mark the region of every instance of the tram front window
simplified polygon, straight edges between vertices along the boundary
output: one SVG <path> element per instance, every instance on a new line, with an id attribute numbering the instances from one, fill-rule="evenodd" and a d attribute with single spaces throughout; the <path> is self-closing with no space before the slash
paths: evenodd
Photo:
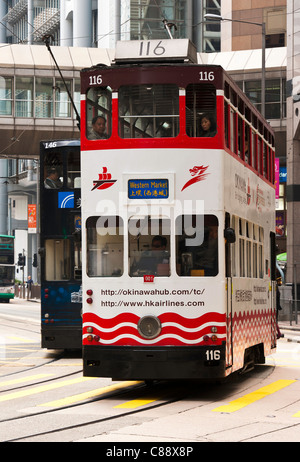
<path id="1" fill-rule="evenodd" d="M 123 273 L 124 237 L 123 222 L 121 218 L 117 216 L 96 216 L 94 217 L 89 217 L 86 223 L 87 243 L 87 274 L 91 277 L 121 277 Z"/>
<path id="2" fill-rule="evenodd" d="M 163 276 L 170 277 L 170 220 L 166 218 L 157 219 L 146 216 L 142 218 L 138 217 L 132 217 L 129 221 L 128 225 L 129 231 L 128 237 L 129 243 L 129 274 L 133 277 L 137 277 L 146 275 Z"/>
<path id="3" fill-rule="evenodd" d="M 112 126 L 111 117 L 112 93 L 111 87 L 93 87 L 88 90 L 87 95 L 87 103 L 86 128 L 87 138 L 91 140 L 103 140 L 108 139 L 111 135 L 111 124 Z"/>
<path id="4" fill-rule="evenodd" d="M 160 84 L 150 85 L 142 85 L 122 86 L 119 90 L 119 136 L 122 138 L 151 138 L 176 137 L 179 132 L 179 89 L 176 85 L 166 84 L 162 85 Z"/>
<path id="5" fill-rule="evenodd" d="M 200 216 L 202 215 L 183 215 L 176 218 L 176 271 L 179 276 L 191 276 L 195 277 L 208 276 L 216 276 L 218 273 L 218 221 L 217 217 L 210 215 Z"/>
<path id="6" fill-rule="evenodd" d="M 193 137 L 213 137 L 217 134 L 216 111 L 216 88 L 211 84 L 191 84 L 187 86 L 186 93 L 186 131 L 188 136 Z"/>
<path id="7" fill-rule="evenodd" d="M 45 273 L 45 279 L 48 281 L 54 281 L 69 280 L 71 275 L 70 264 L 70 241 L 67 239 L 49 239 L 45 241 L 46 260 Z"/>

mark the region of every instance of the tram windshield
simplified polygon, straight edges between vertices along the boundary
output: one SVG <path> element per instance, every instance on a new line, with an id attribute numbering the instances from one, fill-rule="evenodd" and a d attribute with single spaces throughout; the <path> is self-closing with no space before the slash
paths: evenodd
<path id="1" fill-rule="evenodd" d="M 179 132 L 179 89 L 176 85 L 166 84 L 155 84 L 151 85 L 140 85 L 122 86 L 119 90 L 119 134 L 121 138 L 149 138 L 176 137 Z"/>

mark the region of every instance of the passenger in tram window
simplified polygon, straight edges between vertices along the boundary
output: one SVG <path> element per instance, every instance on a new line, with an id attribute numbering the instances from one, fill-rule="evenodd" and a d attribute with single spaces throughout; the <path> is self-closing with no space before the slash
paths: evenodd
<path id="1" fill-rule="evenodd" d="M 44 181 L 44 187 L 47 189 L 58 189 L 62 187 L 62 183 L 59 177 L 60 177 L 60 175 L 59 170 L 55 167 L 50 167 L 47 171 L 47 177 Z"/>
<path id="2" fill-rule="evenodd" d="M 200 121 L 201 130 L 200 131 L 200 137 L 213 137 L 215 136 L 217 131 L 216 128 L 216 123 L 213 116 L 209 114 L 206 113 L 201 116 Z"/>
<path id="3" fill-rule="evenodd" d="M 151 250 L 148 250 L 143 253 L 139 261 L 137 262 L 136 267 L 131 269 L 132 275 L 150 274 L 160 276 L 169 276 L 169 252 L 166 250 L 167 246 L 167 239 L 163 236 L 158 235 L 153 237 L 151 246 Z"/>
<path id="4" fill-rule="evenodd" d="M 95 116 L 92 120 L 92 128 L 88 135 L 88 139 L 93 140 L 103 139 L 107 139 L 110 137 L 105 133 L 106 129 L 106 119 L 102 116 Z"/>

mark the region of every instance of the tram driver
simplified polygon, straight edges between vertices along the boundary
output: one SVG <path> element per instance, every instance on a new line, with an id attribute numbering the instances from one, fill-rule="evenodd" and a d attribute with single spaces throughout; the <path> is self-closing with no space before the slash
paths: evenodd
<path id="1" fill-rule="evenodd" d="M 166 250 L 167 246 L 167 239 L 163 236 L 157 235 L 153 237 L 151 245 L 151 250 L 144 251 L 140 259 L 131 269 L 131 276 L 138 276 L 142 274 L 148 274 L 160 276 L 169 276 L 169 252 Z"/>

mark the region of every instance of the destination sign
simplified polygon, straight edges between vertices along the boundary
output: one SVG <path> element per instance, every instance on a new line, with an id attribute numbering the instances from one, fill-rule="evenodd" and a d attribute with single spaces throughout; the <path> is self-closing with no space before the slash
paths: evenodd
<path id="1" fill-rule="evenodd" d="M 128 182 L 128 199 L 167 199 L 169 196 L 169 179 L 129 179 Z"/>

